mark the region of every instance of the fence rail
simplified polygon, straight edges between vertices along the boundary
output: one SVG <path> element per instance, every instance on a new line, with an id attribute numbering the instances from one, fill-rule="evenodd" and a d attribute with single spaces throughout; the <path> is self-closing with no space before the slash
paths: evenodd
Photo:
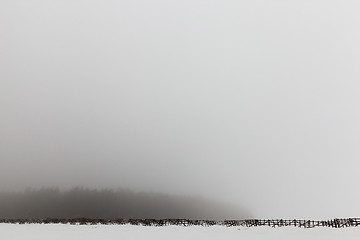
<path id="1" fill-rule="evenodd" d="M 236 220 L 222 220 L 222 221 L 206 220 L 173 219 L 101 219 L 81 218 L 65 219 L 50 218 L 46 219 L 1 219 L 0 223 L 23 224 L 27 223 L 46 224 L 74 224 L 79 225 L 106 224 L 115 224 L 122 225 L 126 224 L 148 226 L 167 226 L 171 225 L 186 226 L 212 226 L 217 225 L 221 226 L 234 227 L 238 226 L 247 227 L 263 226 L 276 227 L 293 226 L 303 228 L 326 227 L 339 228 L 360 226 L 360 218 L 335 219 L 319 221 L 309 220 L 300 220 L 296 219 L 292 220 L 276 219 L 258 219 Z"/>

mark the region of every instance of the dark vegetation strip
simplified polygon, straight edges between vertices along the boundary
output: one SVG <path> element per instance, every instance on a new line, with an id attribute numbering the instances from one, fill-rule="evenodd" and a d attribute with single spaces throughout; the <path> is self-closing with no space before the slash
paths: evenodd
<path id="1" fill-rule="evenodd" d="M 224 220 L 220 221 L 208 220 L 199 220 L 177 219 L 102 219 L 80 218 L 65 219 L 49 218 L 47 219 L 4 219 L 0 220 L 0 223 L 21 224 L 62 224 L 85 225 L 93 225 L 97 224 L 110 225 L 126 225 L 124 224 L 147 226 L 158 226 L 156 227 L 173 225 L 182 226 L 212 226 L 216 225 L 221 226 L 234 227 L 238 226 L 247 227 L 263 226 L 276 227 L 293 226 L 302 228 L 325 227 L 339 228 L 360 226 L 360 218 L 335 219 L 322 221 L 304 220 L 298 220 L 268 219 L 264 220 L 260 219 L 236 220 Z"/>
<path id="2" fill-rule="evenodd" d="M 22 192 L 16 192 L 12 193 L 0 192 L 0 219 L 72 219 L 81 217 L 91 219 L 113 219 L 117 218 L 128 219 L 208 219 L 214 220 L 225 219 L 248 219 L 253 218 L 251 214 L 244 209 L 224 203 L 220 203 L 199 197 L 175 195 L 147 192 L 137 192 L 125 189 L 111 190 L 112 189 L 94 190 L 83 188 L 74 188 L 70 190 L 62 191 L 56 189 L 49 189 L 29 190 Z"/>

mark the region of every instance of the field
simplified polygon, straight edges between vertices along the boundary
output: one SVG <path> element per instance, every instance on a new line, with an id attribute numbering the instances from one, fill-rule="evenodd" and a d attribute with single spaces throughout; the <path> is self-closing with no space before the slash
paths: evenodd
<path id="1" fill-rule="evenodd" d="M 59 224 L 13 224 L 1 223 L 0 226 L 1 239 L 12 240 L 46 240 L 50 239 L 55 240 L 75 239 L 80 240 L 92 240 L 105 239 L 109 240 L 116 239 L 154 239 L 158 240 L 165 239 L 225 239 L 237 239 L 256 240 L 269 239 L 284 240 L 290 239 L 294 240 L 299 239 L 324 239 L 329 240 L 334 239 L 340 239 L 347 240 L 360 238 L 360 227 L 336 228 L 317 227 L 309 229 L 305 228 L 289 227 L 281 227 L 277 228 L 265 227 L 250 227 L 252 228 L 240 227 L 212 226 L 211 227 L 193 226 L 186 227 L 182 226 L 169 226 L 157 227 L 151 226 L 121 225 L 81 225 Z"/>

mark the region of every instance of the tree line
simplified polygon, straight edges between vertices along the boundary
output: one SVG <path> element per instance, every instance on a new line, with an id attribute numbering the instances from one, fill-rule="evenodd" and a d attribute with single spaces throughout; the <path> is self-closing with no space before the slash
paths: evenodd
<path id="1" fill-rule="evenodd" d="M 102 190 L 82 188 L 72 188 L 66 191 L 62 191 L 56 188 L 51 188 L 32 190 L 28 190 L 21 192 L 4 192 L 0 193 L 0 219 L 36 219 L 57 218 L 62 219 L 79 218 L 102 219 L 113 219 L 117 218 L 130 219 L 164 219 L 168 218 L 181 219 L 244 219 L 252 216 L 246 210 L 197 197 L 181 196 L 174 196 L 166 194 L 147 192 L 136 192 L 126 189 L 113 190 L 109 189 L 102 189 Z"/>

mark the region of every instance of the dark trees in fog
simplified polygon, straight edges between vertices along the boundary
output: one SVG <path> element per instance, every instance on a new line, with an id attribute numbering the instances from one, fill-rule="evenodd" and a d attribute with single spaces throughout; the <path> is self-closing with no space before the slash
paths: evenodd
<path id="1" fill-rule="evenodd" d="M 62 191 L 55 189 L 28 190 L 24 192 L 14 193 L 0 193 L 0 219 L 12 219 L 16 218 L 31 219 L 58 218 L 76 218 L 80 217 L 91 218 L 173 218 L 206 219 L 245 218 L 250 216 L 247 212 L 236 208 L 227 206 L 200 198 L 179 196 L 172 196 L 164 194 L 143 192 L 137 193 L 130 190 L 92 190 L 81 188 L 75 188 L 68 191 Z"/>

